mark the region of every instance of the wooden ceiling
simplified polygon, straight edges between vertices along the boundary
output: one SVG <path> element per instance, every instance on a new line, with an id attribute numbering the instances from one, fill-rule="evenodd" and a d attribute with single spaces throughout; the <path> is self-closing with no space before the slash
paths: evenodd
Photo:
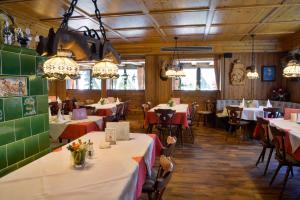
<path id="1" fill-rule="evenodd" d="M 135 44 L 155 44 L 156 46 L 163 43 L 171 45 L 173 41 L 174 36 L 179 36 L 179 41 L 183 44 L 215 44 L 219 42 L 224 45 L 224 41 L 234 44 L 244 45 L 243 41 L 249 40 L 251 34 L 256 34 L 256 39 L 266 43 L 271 42 L 274 48 L 278 50 L 278 41 L 292 35 L 300 30 L 300 0 L 98 0 L 98 5 L 102 14 L 109 41 L 110 40 L 118 46 L 124 47 Z M 64 11 L 68 8 L 70 0 L 0 0 L 0 9 L 4 10 L 15 17 L 17 23 L 21 26 L 29 26 L 33 31 L 43 35 L 47 35 L 49 27 L 57 28 L 60 25 Z M 70 28 L 75 29 L 85 25 L 98 30 L 99 26 L 94 14 L 94 8 L 91 0 L 78 0 L 78 4 L 69 23 Z"/>

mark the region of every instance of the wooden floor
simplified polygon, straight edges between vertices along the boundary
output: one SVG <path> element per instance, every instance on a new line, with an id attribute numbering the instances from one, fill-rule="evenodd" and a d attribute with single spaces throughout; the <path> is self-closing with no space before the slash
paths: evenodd
<path id="1" fill-rule="evenodd" d="M 226 142 L 225 137 L 228 132 L 211 128 L 204 127 L 200 125 L 199 127 L 193 127 L 195 136 L 195 140 L 194 144 L 190 144 L 187 137 L 186 142 L 183 148 L 177 148 L 175 156 L 176 169 L 171 181 L 168 186 L 164 195 L 164 199 L 169 200 L 192 200 L 196 199 L 203 200 L 276 200 L 280 191 L 286 167 L 283 168 L 277 177 L 272 187 L 269 187 L 269 182 L 278 163 L 273 158 L 267 175 L 263 177 L 263 172 L 265 163 L 261 163 L 257 168 L 255 164 L 261 150 L 261 146 L 255 141 L 241 142 L 236 138 L 230 136 Z M 289 179 L 284 195 L 284 199 L 300 199 L 300 171 L 294 168 L 295 176 Z M 143 121 L 137 121 L 136 117 L 130 117 L 132 131 L 137 132 L 142 132 L 141 125 Z"/>

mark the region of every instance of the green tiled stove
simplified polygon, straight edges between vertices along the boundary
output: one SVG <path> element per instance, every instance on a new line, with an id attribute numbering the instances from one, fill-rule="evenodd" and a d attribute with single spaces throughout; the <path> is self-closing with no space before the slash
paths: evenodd
<path id="1" fill-rule="evenodd" d="M 38 68 L 46 58 L 40 56 L 33 50 L 5 45 L 1 45 L 0 54 L 0 76 L 11 77 L 27 77 L 27 86 L 28 96 L 18 97 L 0 97 L 0 177 L 29 163 L 41 157 L 50 152 L 49 128 L 48 111 L 48 97 L 47 80 L 37 75 Z M 27 98 L 34 99 L 35 112 L 29 114 L 25 112 L 25 105 L 24 100 Z"/>

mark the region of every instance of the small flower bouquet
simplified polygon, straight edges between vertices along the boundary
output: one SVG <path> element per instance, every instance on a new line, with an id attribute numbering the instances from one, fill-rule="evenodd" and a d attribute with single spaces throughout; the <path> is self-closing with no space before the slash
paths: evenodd
<path id="1" fill-rule="evenodd" d="M 106 99 L 105 98 L 101 98 L 100 100 L 100 104 L 103 105 L 106 103 Z"/>
<path id="2" fill-rule="evenodd" d="M 168 103 L 169 107 L 173 107 L 174 105 L 174 101 L 173 100 L 169 100 Z"/>
<path id="3" fill-rule="evenodd" d="M 248 100 L 247 102 L 246 100 L 246 104 L 248 108 L 251 107 L 252 103 L 252 100 Z"/>
<path id="4" fill-rule="evenodd" d="M 88 147 L 88 146 L 87 142 L 82 142 L 79 138 L 78 143 L 74 142 L 66 148 L 71 152 L 71 155 L 73 160 L 73 164 L 75 168 L 80 168 L 84 167 L 85 163 L 86 154 Z"/>

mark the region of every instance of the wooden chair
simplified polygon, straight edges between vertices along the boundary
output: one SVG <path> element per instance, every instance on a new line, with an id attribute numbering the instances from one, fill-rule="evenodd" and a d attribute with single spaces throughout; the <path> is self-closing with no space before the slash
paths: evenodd
<path id="1" fill-rule="evenodd" d="M 57 115 L 59 110 L 59 107 L 58 102 L 50 102 L 49 105 L 51 113 L 51 115 Z"/>
<path id="2" fill-rule="evenodd" d="M 107 116 L 103 117 L 104 127 L 103 125 L 104 130 L 105 130 L 107 122 L 114 122 L 115 120 L 115 116 L 113 115 L 109 116 Z"/>
<path id="3" fill-rule="evenodd" d="M 194 136 L 192 127 L 193 127 L 196 116 L 198 106 L 200 106 L 196 103 L 198 102 L 193 102 L 191 105 L 190 114 L 189 112 L 188 121 L 188 126 L 189 124 L 188 130 L 190 135 L 192 139 L 192 142 L 194 142 Z"/>
<path id="4" fill-rule="evenodd" d="M 129 102 L 130 101 L 126 101 L 122 104 L 124 104 L 123 107 L 123 109 L 121 113 L 121 118 L 122 120 L 126 120 L 126 118 L 128 114 L 129 108 L 128 110 Z"/>
<path id="5" fill-rule="evenodd" d="M 122 102 L 120 105 L 119 103 L 116 107 L 115 121 L 117 122 L 121 120 L 122 113 L 124 105 Z"/>
<path id="6" fill-rule="evenodd" d="M 161 158 L 160 160 L 160 164 L 158 172 L 156 177 L 155 180 L 153 180 L 147 179 L 144 184 L 142 190 L 143 193 L 147 193 L 148 195 L 148 199 L 151 200 L 161 200 L 165 190 L 172 176 L 174 169 L 174 163 L 170 160 L 168 160 L 169 164 L 168 166 L 171 166 L 167 169 L 165 168 L 166 164 L 162 163 Z"/>
<path id="7" fill-rule="evenodd" d="M 176 111 L 175 111 L 171 109 L 157 109 L 155 110 L 154 110 L 156 115 L 158 119 L 158 121 L 156 127 L 157 128 L 159 133 L 159 138 L 162 140 L 160 141 L 165 141 L 165 133 L 169 134 L 167 135 L 172 135 L 172 119 L 174 116 Z"/>
<path id="8" fill-rule="evenodd" d="M 63 108 L 62 106 L 63 112 L 65 115 L 68 115 L 70 111 L 71 113 L 72 111 L 75 107 L 76 109 L 75 104 L 72 100 L 66 100 L 64 101 L 63 102 Z"/>
<path id="9" fill-rule="evenodd" d="M 271 107 L 273 108 L 263 108 L 264 114 L 264 118 L 278 118 L 279 116 L 279 108 L 275 108 Z"/>
<path id="10" fill-rule="evenodd" d="M 228 106 L 226 107 L 229 119 L 228 121 L 229 127 L 229 132 L 233 133 L 234 131 L 236 135 L 236 129 L 241 129 L 243 137 L 245 137 L 246 133 L 246 129 L 248 124 L 250 124 L 247 122 L 242 120 L 241 117 L 243 110 L 243 108 L 238 107 L 234 107 Z M 226 141 L 228 136 L 227 134 Z"/>
<path id="11" fill-rule="evenodd" d="M 197 126 L 199 126 L 200 119 L 202 118 L 203 120 L 203 124 L 204 126 L 208 123 L 209 117 L 213 116 L 215 110 L 215 106 L 214 103 L 209 100 L 208 99 L 205 103 L 205 110 L 201 110 L 197 112 L 198 116 L 198 121 Z"/>
<path id="12" fill-rule="evenodd" d="M 287 167 L 283 184 L 280 194 L 279 199 L 282 199 L 283 194 L 290 172 L 293 177 L 293 166 L 300 167 L 300 161 L 297 160 L 292 156 L 288 154 L 287 155 L 286 148 L 285 140 L 286 136 L 286 132 L 283 130 L 275 128 L 277 127 L 270 126 L 270 128 L 273 138 L 273 142 L 275 146 L 276 154 L 275 153 L 275 158 L 278 162 L 278 166 L 270 182 L 270 186 L 271 186 L 275 179 L 282 166 L 287 166 Z"/>
<path id="13" fill-rule="evenodd" d="M 145 122 L 147 112 L 151 109 L 151 106 L 148 102 L 141 105 L 141 106 L 143 113 L 143 118 Z M 146 128 L 144 126 L 144 122 L 143 124 L 143 128 Z"/>
<path id="14" fill-rule="evenodd" d="M 264 161 L 265 154 L 267 149 L 269 149 L 269 154 L 266 166 L 265 165 L 264 175 L 266 175 L 269 165 L 272 155 L 274 147 L 274 145 L 270 139 L 269 134 L 268 128 L 269 124 L 269 121 L 264 119 L 260 117 L 257 117 L 257 125 L 261 127 L 260 130 L 259 134 L 260 138 L 260 143 L 262 144 L 263 148 L 256 163 L 256 167 L 259 163 Z"/>

